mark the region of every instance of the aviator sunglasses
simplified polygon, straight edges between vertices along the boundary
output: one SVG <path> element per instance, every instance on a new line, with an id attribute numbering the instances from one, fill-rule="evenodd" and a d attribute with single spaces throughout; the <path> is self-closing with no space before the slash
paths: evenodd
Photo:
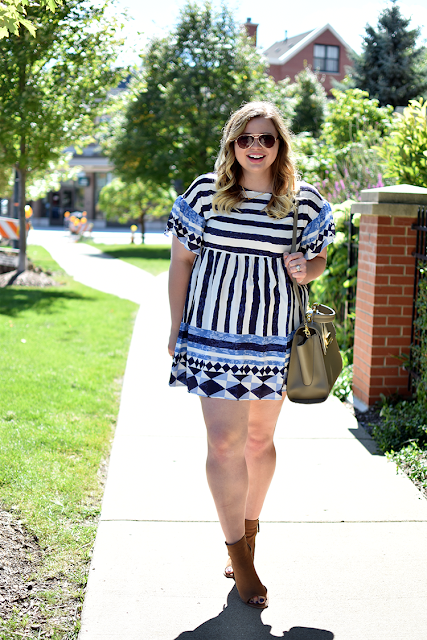
<path id="1" fill-rule="evenodd" d="M 238 146 L 242 149 L 248 149 L 252 147 L 256 138 L 262 147 L 269 149 L 273 147 L 275 143 L 278 138 L 271 134 L 241 134 L 236 140 Z"/>

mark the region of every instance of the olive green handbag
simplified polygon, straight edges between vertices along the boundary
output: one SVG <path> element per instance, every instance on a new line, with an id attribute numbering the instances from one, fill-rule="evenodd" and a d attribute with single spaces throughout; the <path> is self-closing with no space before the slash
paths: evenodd
<path id="1" fill-rule="evenodd" d="M 297 281 L 292 278 L 295 295 L 298 301 L 304 320 L 295 332 L 292 344 L 287 384 L 287 394 L 290 401 L 304 404 L 319 403 L 326 400 L 336 380 L 342 369 L 342 360 L 336 338 L 336 334 L 334 325 L 335 311 L 325 305 L 315 303 L 307 311 L 303 306 Z M 296 252 L 297 217 L 295 213 L 294 218 L 291 254 Z"/>

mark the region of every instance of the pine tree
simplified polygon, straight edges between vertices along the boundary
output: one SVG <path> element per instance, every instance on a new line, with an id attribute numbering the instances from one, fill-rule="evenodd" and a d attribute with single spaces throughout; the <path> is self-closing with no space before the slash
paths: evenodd
<path id="1" fill-rule="evenodd" d="M 325 89 L 319 80 L 318 75 L 307 66 L 304 70 L 299 73 L 295 78 L 295 83 L 290 86 L 291 95 L 295 98 L 295 113 L 291 125 L 293 132 L 297 134 L 303 132 L 310 132 L 316 137 L 320 136 L 321 127 L 324 122 L 327 98 Z"/>
<path id="2" fill-rule="evenodd" d="M 410 100 L 422 96 L 427 88 L 427 69 L 424 63 L 425 55 L 425 47 L 417 47 L 416 43 L 420 33 L 420 28 L 409 29 L 410 20 L 403 17 L 395 0 L 391 0 L 391 5 L 380 14 L 378 21 L 377 30 L 367 24 L 362 54 L 354 57 L 354 70 L 353 77 L 358 88 L 368 91 L 371 98 L 379 99 L 380 105 L 406 106 Z"/>

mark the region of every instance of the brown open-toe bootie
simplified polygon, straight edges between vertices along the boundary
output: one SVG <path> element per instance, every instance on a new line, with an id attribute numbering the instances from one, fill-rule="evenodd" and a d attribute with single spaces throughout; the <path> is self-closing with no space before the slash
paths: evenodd
<path id="1" fill-rule="evenodd" d="M 259 519 L 253 520 L 249 520 L 245 519 L 245 532 L 246 538 L 251 550 L 252 559 L 254 559 L 255 545 L 255 540 L 257 533 L 259 530 Z M 234 574 L 232 565 L 232 561 L 230 557 L 228 557 L 226 566 L 224 572 L 225 577 L 234 579 Z"/>
<path id="2" fill-rule="evenodd" d="M 226 543 L 232 561 L 237 589 L 242 600 L 250 606 L 259 609 L 267 608 L 268 604 L 267 595 L 267 589 L 262 585 L 256 572 L 254 566 L 250 548 L 244 535 L 239 541 L 233 544 Z M 250 602 L 257 597 L 259 602 Z"/>

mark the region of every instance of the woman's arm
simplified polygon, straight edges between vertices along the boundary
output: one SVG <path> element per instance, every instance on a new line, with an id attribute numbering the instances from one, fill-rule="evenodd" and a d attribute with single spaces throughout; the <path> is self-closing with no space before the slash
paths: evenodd
<path id="1" fill-rule="evenodd" d="M 173 235 L 172 240 L 171 262 L 169 272 L 169 297 L 171 317 L 171 330 L 169 339 L 168 350 L 169 354 L 173 356 L 181 322 L 186 298 L 187 291 L 193 265 L 196 255 L 184 247 L 180 241 Z"/>
<path id="2" fill-rule="evenodd" d="M 326 268 L 327 254 L 327 246 L 316 257 L 310 260 L 306 260 L 301 252 L 297 252 L 292 254 L 284 253 L 284 263 L 290 277 L 294 277 L 300 285 L 307 284 L 320 276 Z M 300 268 L 298 269 L 298 264 Z"/>

